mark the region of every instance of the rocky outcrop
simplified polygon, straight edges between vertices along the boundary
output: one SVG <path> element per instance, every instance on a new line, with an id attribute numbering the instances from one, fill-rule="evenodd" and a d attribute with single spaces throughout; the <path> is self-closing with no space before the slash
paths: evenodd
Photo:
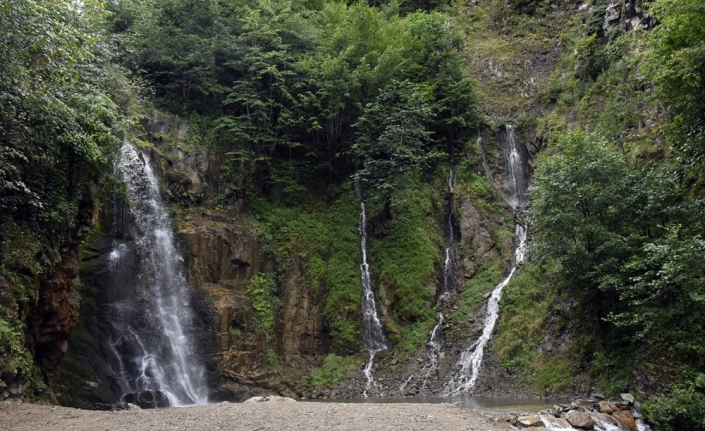
<path id="1" fill-rule="evenodd" d="M 293 363 L 298 356 L 313 356 L 324 353 L 325 343 L 323 337 L 323 310 L 324 304 L 321 299 L 320 291 L 317 296 L 308 288 L 305 278 L 305 268 L 300 258 L 296 257 L 291 260 L 282 282 L 282 307 L 279 343 L 279 350 L 282 354 L 285 361 Z"/>
<path id="2" fill-rule="evenodd" d="M 492 226 L 486 217 L 482 216 L 468 195 L 463 195 L 459 197 L 458 214 L 458 219 L 461 235 L 461 248 L 466 251 L 465 256 L 462 261 L 463 274 L 465 278 L 472 278 L 476 273 L 480 263 L 500 257 L 496 249 L 492 234 Z"/>
<path id="3" fill-rule="evenodd" d="M 78 271 L 77 252 L 75 246 L 65 254 L 50 276 L 40 284 L 39 302 L 28 321 L 28 341 L 33 346 L 35 353 L 35 358 L 47 376 L 52 376 L 67 351 L 69 337 L 78 319 L 79 300 L 74 289 L 74 284 Z"/>

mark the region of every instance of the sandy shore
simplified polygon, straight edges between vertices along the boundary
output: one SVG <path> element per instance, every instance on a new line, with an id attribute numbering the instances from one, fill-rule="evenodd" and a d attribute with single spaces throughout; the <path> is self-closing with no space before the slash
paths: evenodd
<path id="1" fill-rule="evenodd" d="M 135 431 L 182 430 L 245 430 L 249 431 L 286 430 L 430 430 L 448 431 L 465 430 L 487 431 L 512 429 L 508 424 L 483 415 L 477 411 L 450 404 L 362 404 L 295 402 L 270 402 L 266 403 L 226 403 L 180 408 L 115 412 L 91 411 L 31 404 L 0 403 L 0 430 L 7 431 L 25 430 L 30 431 L 48 430 L 57 431 L 94 431 L 131 430 Z"/>

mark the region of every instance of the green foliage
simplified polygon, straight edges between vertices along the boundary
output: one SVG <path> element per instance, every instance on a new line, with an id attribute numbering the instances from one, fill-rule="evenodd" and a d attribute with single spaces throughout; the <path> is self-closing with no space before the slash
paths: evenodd
<path id="1" fill-rule="evenodd" d="M 306 278 L 308 287 L 314 295 L 325 292 L 325 302 L 324 313 L 326 326 L 330 330 L 332 349 L 340 353 L 357 351 L 360 346 L 361 315 L 360 300 L 362 293 L 359 270 L 360 251 L 359 250 L 360 240 L 356 229 L 359 206 L 353 194 L 349 192 L 342 194 L 331 203 L 314 202 L 298 206 L 289 206 L 277 205 L 263 199 L 252 198 L 253 212 L 261 223 L 257 233 L 270 242 L 270 248 L 278 260 L 288 262 L 289 257 L 298 254 L 306 261 Z"/>
<path id="2" fill-rule="evenodd" d="M 485 293 L 492 291 L 495 286 L 501 281 L 502 275 L 500 262 L 494 262 L 482 268 L 477 274 L 466 283 L 461 293 L 462 297 L 462 301 L 457 310 L 452 313 L 450 317 L 457 321 L 463 320 L 475 313 L 482 301 Z"/>
<path id="3" fill-rule="evenodd" d="M 429 304 L 434 300 L 426 284 L 437 275 L 434 264 L 438 261 L 440 240 L 437 235 L 432 219 L 428 217 L 431 211 L 433 192 L 430 188 L 419 188 L 418 182 L 412 182 L 410 187 L 401 190 L 397 189 L 389 209 L 392 220 L 389 233 L 380 240 L 372 240 L 368 246 L 372 269 L 379 272 L 380 283 L 378 287 L 381 295 L 385 295 L 392 308 L 395 321 L 404 325 L 416 322 L 433 322 L 434 316 Z"/>
<path id="4" fill-rule="evenodd" d="M 268 339 L 274 339 L 275 311 L 280 307 L 280 300 L 276 295 L 277 291 L 277 287 L 274 281 L 270 275 L 259 273 L 251 278 L 250 282 L 247 288 L 247 293 L 250 297 L 258 320 L 258 327 L 266 332 Z"/>
<path id="5" fill-rule="evenodd" d="M 16 375 L 30 385 L 29 393 L 43 390 L 44 384 L 30 352 L 25 349 L 25 320 L 37 303 L 39 283 L 59 260 L 66 247 L 67 235 L 81 223 L 89 223 L 96 191 L 116 189 L 116 181 L 112 173 L 112 165 L 140 90 L 122 68 L 112 63 L 114 49 L 99 27 L 105 12 L 101 3 L 94 1 L 82 2 L 80 9 L 71 1 L 47 1 L 11 0 L 0 3 L 0 32 L 4 35 L 0 43 L 0 176 L 0 317 L 12 329 L 0 335 L 0 367 L 5 377 Z"/>
<path id="6" fill-rule="evenodd" d="M 556 392 L 570 388 L 573 384 L 573 371 L 570 365 L 565 359 L 559 357 L 555 357 L 550 359 L 547 363 L 542 364 L 534 385 L 537 390 L 543 390 L 547 392 Z"/>
<path id="7" fill-rule="evenodd" d="M 459 146 L 475 125 L 473 84 L 464 74 L 460 50 L 462 33 L 453 26 L 446 25 L 448 17 L 440 12 L 414 12 L 400 18 L 392 4 L 378 9 L 362 3 L 282 1 L 260 0 L 237 1 L 151 0 L 147 2 L 129 0 L 112 3 L 113 27 L 125 41 L 124 60 L 154 85 L 162 104 L 182 115 L 197 114 L 209 119 L 225 163 L 224 170 L 234 180 L 264 183 L 277 193 L 302 192 L 301 183 L 327 177 L 332 184 L 348 177 L 360 153 L 351 149 L 356 142 L 371 144 L 381 138 L 384 145 L 396 144 L 391 135 L 402 127 L 391 108 L 396 99 L 405 105 L 401 118 L 411 120 L 404 145 L 376 150 L 373 159 L 383 163 L 385 155 L 400 159 L 417 159 L 435 145 Z M 360 126 L 367 124 L 377 125 L 378 118 L 369 118 L 374 112 L 387 118 L 377 131 Z M 427 147 L 422 155 L 418 150 L 419 142 Z"/>
<path id="8" fill-rule="evenodd" d="M 695 430 L 700 431 L 705 430 L 705 374 L 697 373 L 690 383 L 673 385 L 668 392 L 651 398 L 643 406 L 647 419 L 660 430 L 669 431 L 686 430 Z"/>
<path id="9" fill-rule="evenodd" d="M 281 359 L 279 355 L 273 350 L 272 349 L 268 349 L 266 353 L 266 360 L 268 365 L 276 369 L 281 369 Z"/>
<path id="10" fill-rule="evenodd" d="M 401 83 L 395 83 L 384 89 L 374 102 L 367 105 L 362 115 L 354 126 L 358 131 L 358 139 L 351 149 L 361 160 L 361 168 L 357 173 L 367 189 L 380 189 L 389 193 L 395 188 L 391 182 L 399 175 L 420 167 L 429 159 L 425 145 L 430 141 L 430 132 L 425 128 L 431 117 L 431 110 L 424 98 L 420 89 L 406 81 Z"/>
<path id="11" fill-rule="evenodd" d="M 497 327 L 497 336 L 494 342 L 494 349 L 502 360 L 503 366 L 514 369 L 521 370 L 525 377 L 541 370 L 542 365 L 537 357 L 536 345 L 545 337 L 545 330 L 544 323 L 552 301 L 552 293 L 542 282 L 548 277 L 544 269 L 532 263 L 526 263 L 504 289 L 500 305 L 502 316 Z"/>
<path id="12" fill-rule="evenodd" d="M 705 156 L 705 101 L 702 96 L 702 89 L 705 84 L 705 47 L 702 42 L 705 37 L 705 0 L 657 0 L 652 3 L 651 11 L 660 23 L 647 37 L 647 58 L 646 71 L 649 77 L 656 83 L 659 98 L 667 104 L 671 122 L 671 137 L 675 148 L 686 165 L 702 167 Z M 702 171 L 696 171 L 696 175 L 701 175 Z"/>
<path id="13" fill-rule="evenodd" d="M 311 372 L 311 380 L 310 382 L 313 387 L 319 387 L 329 384 L 338 383 L 347 377 L 350 372 L 360 367 L 360 363 L 358 358 L 349 356 L 345 357 L 338 356 L 334 354 L 329 354 L 324 360 L 322 367 L 313 369 Z"/>

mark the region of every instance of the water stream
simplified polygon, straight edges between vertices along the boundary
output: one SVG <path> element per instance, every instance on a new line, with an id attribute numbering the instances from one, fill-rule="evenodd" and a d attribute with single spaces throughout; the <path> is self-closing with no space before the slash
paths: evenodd
<path id="1" fill-rule="evenodd" d="M 112 327 L 109 348 L 112 354 L 110 366 L 122 390 L 121 402 L 131 402 L 156 407 L 202 404 L 207 403 L 207 386 L 205 380 L 205 368 L 193 345 L 193 332 L 198 330 L 190 290 L 185 279 L 183 259 L 176 248 L 174 234 L 165 205 L 161 197 L 158 180 L 146 157 L 133 144 L 125 143 L 121 149 L 121 159 L 118 167 L 126 186 L 131 207 L 115 215 L 115 229 L 123 230 L 120 235 L 114 235 L 113 247 L 108 258 L 112 300 L 106 307 Z"/>
<path id="2" fill-rule="evenodd" d="M 455 396 L 471 392 L 477 380 L 482 364 L 485 346 L 489 342 L 499 314 L 499 304 L 504 287 L 509 283 L 526 257 L 526 247 L 527 227 L 518 221 L 515 226 L 515 232 L 518 242 L 515 252 L 515 262 L 509 273 L 500 283 L 495 286 L 487 303 L 487 310 L 482 335 L 470 347 L 463 351 L 442 391 L 445 396 Z M 517 213 L 522 211 L 528 203 L 528 175 L 527 162 L 517 147 L 515 132 L 511 125 L 507 125 L 499 140 L 502 151 L 504 155 L 508 198 L 498 189 L 504 198 Z M 497 185 L 492 177 L 482 146 L 482 141 L 480 137 L 477 142 L 482 154 L 483 166 L 490 182 L 497 188 Z"/>
<path id="3" fill-rule="evenodd" d="M 363 317 L 363 342 L 365 351 L 369 354 L 370 358 L 364 370 L 364 374 L 366 379 L 366 386 L 363 396 L 367 398 L 367 393 L 370 388 L 377 386 L 371 371 L 375 354 L 381 351 L 389 348 L 389 343 L 378 315 L 373 291 L 366 250 L 367 236 L 366 208 L 359 182 L 356 176 L 355 183 L 355 187 L 359 200 L 360 198 L 361 211 L 359 220 L 358 231 L 361 237 L 361 246 L 362 262 L 360 266 L 361 280 L 363 287 L 362 305 Z"/>
<path id="4" fill-rule="evenodd" d="M 436 305 L 440 304 L 442 301 L 450 299 L 457 291 L 457 284 L 455 268 L 455 256 L 453 246 L 455 239 L 455 225 L 456 221 L 453 200 L 453 194 L 456 183 L 456 178 L 453 163 L 451 158 L 448 182 L 448 215 L 445 230 L 445 240 L 446 244 L 443 274 L 443 283 Z M 412 382 L 416 376 L 422 376 L 421 392 L 425 392 L 428 380 L 438 368 L 442 345 L 442 326 L 444 319 L 444 314 L 440 311 L 437 315 L 436 323 L 431 332 L 427 344 L 427 360 L 422 369 L 408 377 L 406 381 L 399 387 L 399 393 L 403 394 L 408 384 Z"/>
<path id="5" fill-rule="evenodd" d="M 519 267 L 524 261 L 526 254 L 526 227 L 517 222 L 515 230 L 519 243 L 515 251 L 515 264 L 508 275 L 493 290 L 487 304 L 487 312 L 484 322 L 484 328 L 481 337 L 462 353 L 442 392 L 444 396 L 455 396 L 468 393 L 473 389 L 480 372 L 485 347 L 491 336 L 499 314 L 499 304 L 503 289 L 513 277 Z"/>

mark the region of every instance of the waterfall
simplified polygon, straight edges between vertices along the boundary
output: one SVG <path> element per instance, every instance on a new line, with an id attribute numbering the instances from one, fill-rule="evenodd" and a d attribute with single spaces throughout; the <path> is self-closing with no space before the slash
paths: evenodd
<path id="1" fill-rule="evenodd" d="M 526 228 L 521 224 L 517 222 L 515 230 L 519 243 L 515 251 L 515 263 L 507 277 L 498 284 L 492 292 L 487 304 L 487 314 L 485 318 L 483 332 L 479 339 L 469 348 L 464 351 L 456 364 L 457 370 L 452 373 L 444 389 L 444 396 L 460 395 L 473 389 L 480 371 L 485 347 L 493 332 L 499 313 L 499 304 L 503 288 L 508 284 L 526 257 Z"/>
<path id="2" fill-rule="evenodd" d="M 365 368 L 364 372 L 367 382 L 363 396 L 367 397 L 367 391 L 375 384 L 371 371 L 375 354 L 380 351 L 385 350 L 390 347 L 381 322 L 379 318 L 376 306 L 367 259 L 366 244 L 367 240 L 366 217 L 366 209 L 357 175 L 355 178 L 355 187 L 359 200 L 360 198 L 361 211 L 359 220 L 358 231 L 361 237 L 361 246 L 362 262 L 360 266 L 361 278 L 363 289 L 362 303 L 363 319 L 363 337 L 364 349 L 370 356 L 369 362 Z"/>
<path id="3" fill-rule="evenodd" d="M 454 267 L 455 259 L 453 247 L 453 243 L 455 240 L 455 225 L 456 221 L 453 200 L 453 194 L 455 186 L 455 173 L 451 160 L 448 182 L 448 215 L 446 225 L 446 236 L 445 240 L 446 244 L 444 266 L 444 278 L 440 297 L 438 301 L 450 298 L 457 290 L 457 283 L 455 277 L 455 269 Z"/>
<path id="4" fill-rule="evenodd" d="M 448 216 L 446 226 L 446 243 L 443 278 L 443 283 L 440 294 L 436 303 L 437 305 L 443 301 L 448 299 L 456 293 L 457 289 L 457 281 L 455 277 L 455 267 L 454 269 L 455 256 L 453 250 L 453 243 L 455 239 L 455 230 L 454 226 L 456 222 L 453 201 L 453 194 L 456 182 L 455 173 L 451 157 L 449 177 L 448 178 Z M 436 323 L 430 334 L 428 343 L 426 343 L 428 360 L 420 371 L 409 376 L 405 382 L 400 386 L 399 391 L 402 395 L 406 387 L 413 379 L 417 375 L 423 375 L 421 390 L 425 390 L 428 379 L 438 367 L 438 362 L 441 352 L 442 342 L 441 338 L 442 334 L 442 326 L 444 319 L 442 312 L 438 312 Z"/>
<path id="5" fill-rule="evenodd" d="M 500 134 L 500 143 L 505 161 L 505 171 L 507 176 L 509 203 L 515 210 L 526 206 L 529 200 L 528 191 L 528 179 L 527 164 L 517 147 L 515 129 L 510 125 L 506 125 L 504 135 Z"/>
<path id="6" fill-rule="evenodd" d="M 160 193 L 158 181 L 149 163 L 133 145 L 124 142 L 118 168 L 126 186 L 130 209 L 115 215 L 113 248 L 108 258 L 112 301 L 106 309 L 112 328 L 109 349 L 112 354 L 110 360 L 111 368 L 122 390 L 121 402 L 131 402 L 156 407 L 179 406 L 207 403 L 207 386 L 205 380 L 205 369 L 194 347 L 193 341 L 199 328 L 191 303 L 192 297 L 184 275 L 183 259 L 177 250 L 170 220 Z M 120 234 L 115 234 L 115 230 L 123 230 Z"/>
<path id="7" fill-rule="evenodd" d="M 526 245 L 527 227 L 517 221 L 515 228 L 518 244 L 515 250 L 515 262 L 509 273 L 493 290 L 487 304 L 487 312 L 484 322 L 483 332 L 479 339 L 463 352 L 450 375 L 449 379 L 444 388 L 443 395 L 448 396 L 459 395 L 467 393 L 473 389 L 480 372 L 485 346 L 489 341 L 495 326 L 499 313 L 499 304 L 504 287 L 509 283 L 526 257 Z M 507 178 L 509 199 L 500 193 L 516 212 L 521 212 L 528 203 L 528 177 L 527 162 L 518 149 L 514 129 L 511 125 L 506 125 L 503 134 L 500 134 L 500 143 L 505 160 L 505 170 Z M 490 182 L 499 190 L 491 174 L 482 146 L 482 138 L 478 138 L 477 143 L 482 155 L 483 166 Z"/>

